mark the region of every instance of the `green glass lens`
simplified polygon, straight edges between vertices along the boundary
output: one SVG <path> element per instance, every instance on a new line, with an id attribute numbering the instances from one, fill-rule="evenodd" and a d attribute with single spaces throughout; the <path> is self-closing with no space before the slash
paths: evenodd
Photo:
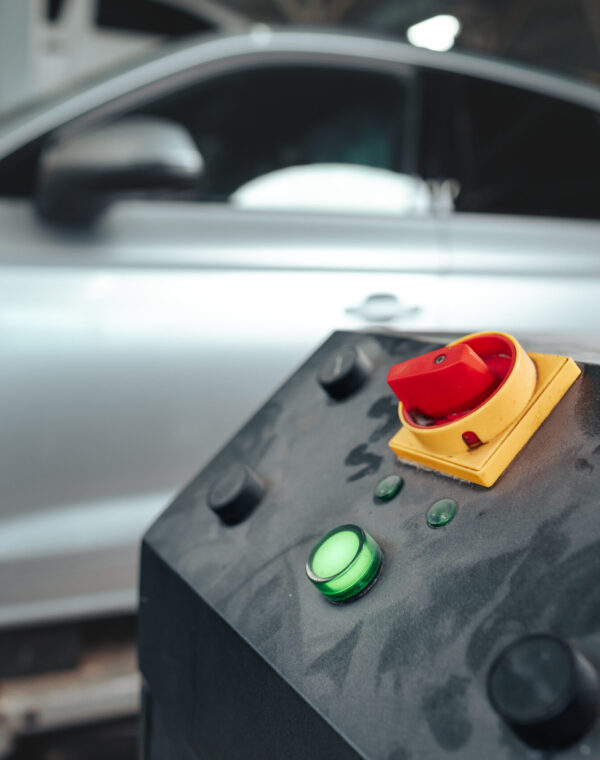
<path id="1" fill-rule="evenodd" d="M 336 575 L 353 561 L 358 551 L 360 542 L 357 534 L 352 531 L 343 531 L 335 533 L 322 543 L 316 551 L 312 560 L 312 569 L 315 574 L 322 578 L 327 578 Z"/>
<path id="2" fill-rule="evenodd" d="M 377 577 L 382 561 L 381 550 L 372 537 L 356 525 L 343 525 L 327 533 L 312 549 L 306 567 L 307 576 L 327 598 L 333 601 L 342 601 L 355 597 L 366 589 Z"/>
<path id="3" fill-rule="evenodd" d="M 376 498 L 382 501 L 388 501 L 395 497 L 399 493 L 403 486 L 404 482 L 400 476 L 396 475 L 389 475 L 379 482 L 375 489 L 374 494 Z"/>
<path id="4" fill-rule="evenodd" d="M 435 502 L 429 509 L 427 513 L 427 522 L 430 527 L 435 528 L 444 526 L 450 522 L 454 517 L 457 509 L 457 505 L 455 501 L 449 498 L 444 498 Z"/>

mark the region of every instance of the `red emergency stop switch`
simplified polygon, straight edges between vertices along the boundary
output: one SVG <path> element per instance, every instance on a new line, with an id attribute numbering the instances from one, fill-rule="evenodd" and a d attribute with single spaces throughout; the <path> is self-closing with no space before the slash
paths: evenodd
<path id="1" fill-rule="evenodd" d="M 389 372 L 388 383 L 399 400 L 399 416 L 403 426 L 389 444 L 399 457 L 486 486 L 492 485 L 529 439 L 581 372 L 570 358 L 539 354 L 528 354 L 512 336 L 502 333 L 479 333 L 468 336 L 443 348 L 395 365 Z"/>
<path id="2" fill-rule="evenodd" d="M 388 383 L 404 406 L 405 411 L 412 411 L 435 420 L 452 417 L 473 409 L 486 400 L 498 387 L 512 369 L 516 353 L 513 344 L 499 335 L 486 335 L 472 341 L 473 346 L 466 342 L 455 344 L 396 365 L 389 372 Z"/>

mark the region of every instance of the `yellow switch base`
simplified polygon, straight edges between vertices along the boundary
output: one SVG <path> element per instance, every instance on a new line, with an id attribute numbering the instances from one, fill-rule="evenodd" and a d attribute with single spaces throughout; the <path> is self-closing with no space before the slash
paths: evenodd
<path id="1" fill-rule="evenodd" d="M 537 383 L 529 404 L 515 422 L 493 439 L 477 448 L 451 455 L 443 456 L 426 448 L 408 426 L 404 425 L 388 443 L 400 459 L 487 487 L 492 486 L 537 430 L 579 375 L 581 371 L 572 359 L 562 356 L 528 353 L 537 368 Z"/>

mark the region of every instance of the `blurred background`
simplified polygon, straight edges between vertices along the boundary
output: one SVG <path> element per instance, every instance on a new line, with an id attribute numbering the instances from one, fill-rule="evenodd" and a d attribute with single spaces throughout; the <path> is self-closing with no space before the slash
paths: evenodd
<path id="1" fill-rule="evenodd" d="M 157 0 L 0 0 L 0 353 L 3 431 L 0 462 L 0 759 L 136 758 L 140 683 L 135 654 L 138 549 L 144 530 L 175 494 L 333 329 L 390 329 L 442 336 L 486 329 L 507 330 L 534 348 L 562 350 L 579 359 L 597 357 L 600 316 L 600 5 L 594 0 Z"/>
<path id="2" fill-rule="evenodd" d="M 519 3 L 512 0 L 403 0 L 236 0 L 225 3 L 203 0 L 2 0 L 0 7 L 1 37 L 0 108 L 6 109 L 131 59 L 174 38 L 219 31 L 240 31 L 256 23 L 275 24 L 319 24 L 392 35 L 402 40 L 419 38 L 419 24 L 443 15 L 437 34 L 445 38 L 438 42 L 435 32 L 425 33 L 424 44 L 491 54 L 575 75 L 593 82 L 598 82 L 598 52 L 600 44 L 600 9 L 596 0 L 525 0 Z"/>

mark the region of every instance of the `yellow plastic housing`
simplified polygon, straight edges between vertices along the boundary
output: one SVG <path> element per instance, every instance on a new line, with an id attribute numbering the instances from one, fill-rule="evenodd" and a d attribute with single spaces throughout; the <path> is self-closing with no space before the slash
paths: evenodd
<path id="1" fill-rule="evenodd" d="M 512 336 L 505 335 L 517 348 L 515 363 L 510 374 L 492 397 L 476 410 L 454 422 L 437 427 L 418 427 L 407 420 L 400 403 L 399 416 L 403 426 L 388 444 L 400 459 L 487 487 L 492 486 L 547 417 L 582 371 L 571 358 L 561 356 L 533 353 L 527 354 Z M 477 448 L 469 449 L 462 438 L 465 431 L 474 432 L 484 444 Z"/>

